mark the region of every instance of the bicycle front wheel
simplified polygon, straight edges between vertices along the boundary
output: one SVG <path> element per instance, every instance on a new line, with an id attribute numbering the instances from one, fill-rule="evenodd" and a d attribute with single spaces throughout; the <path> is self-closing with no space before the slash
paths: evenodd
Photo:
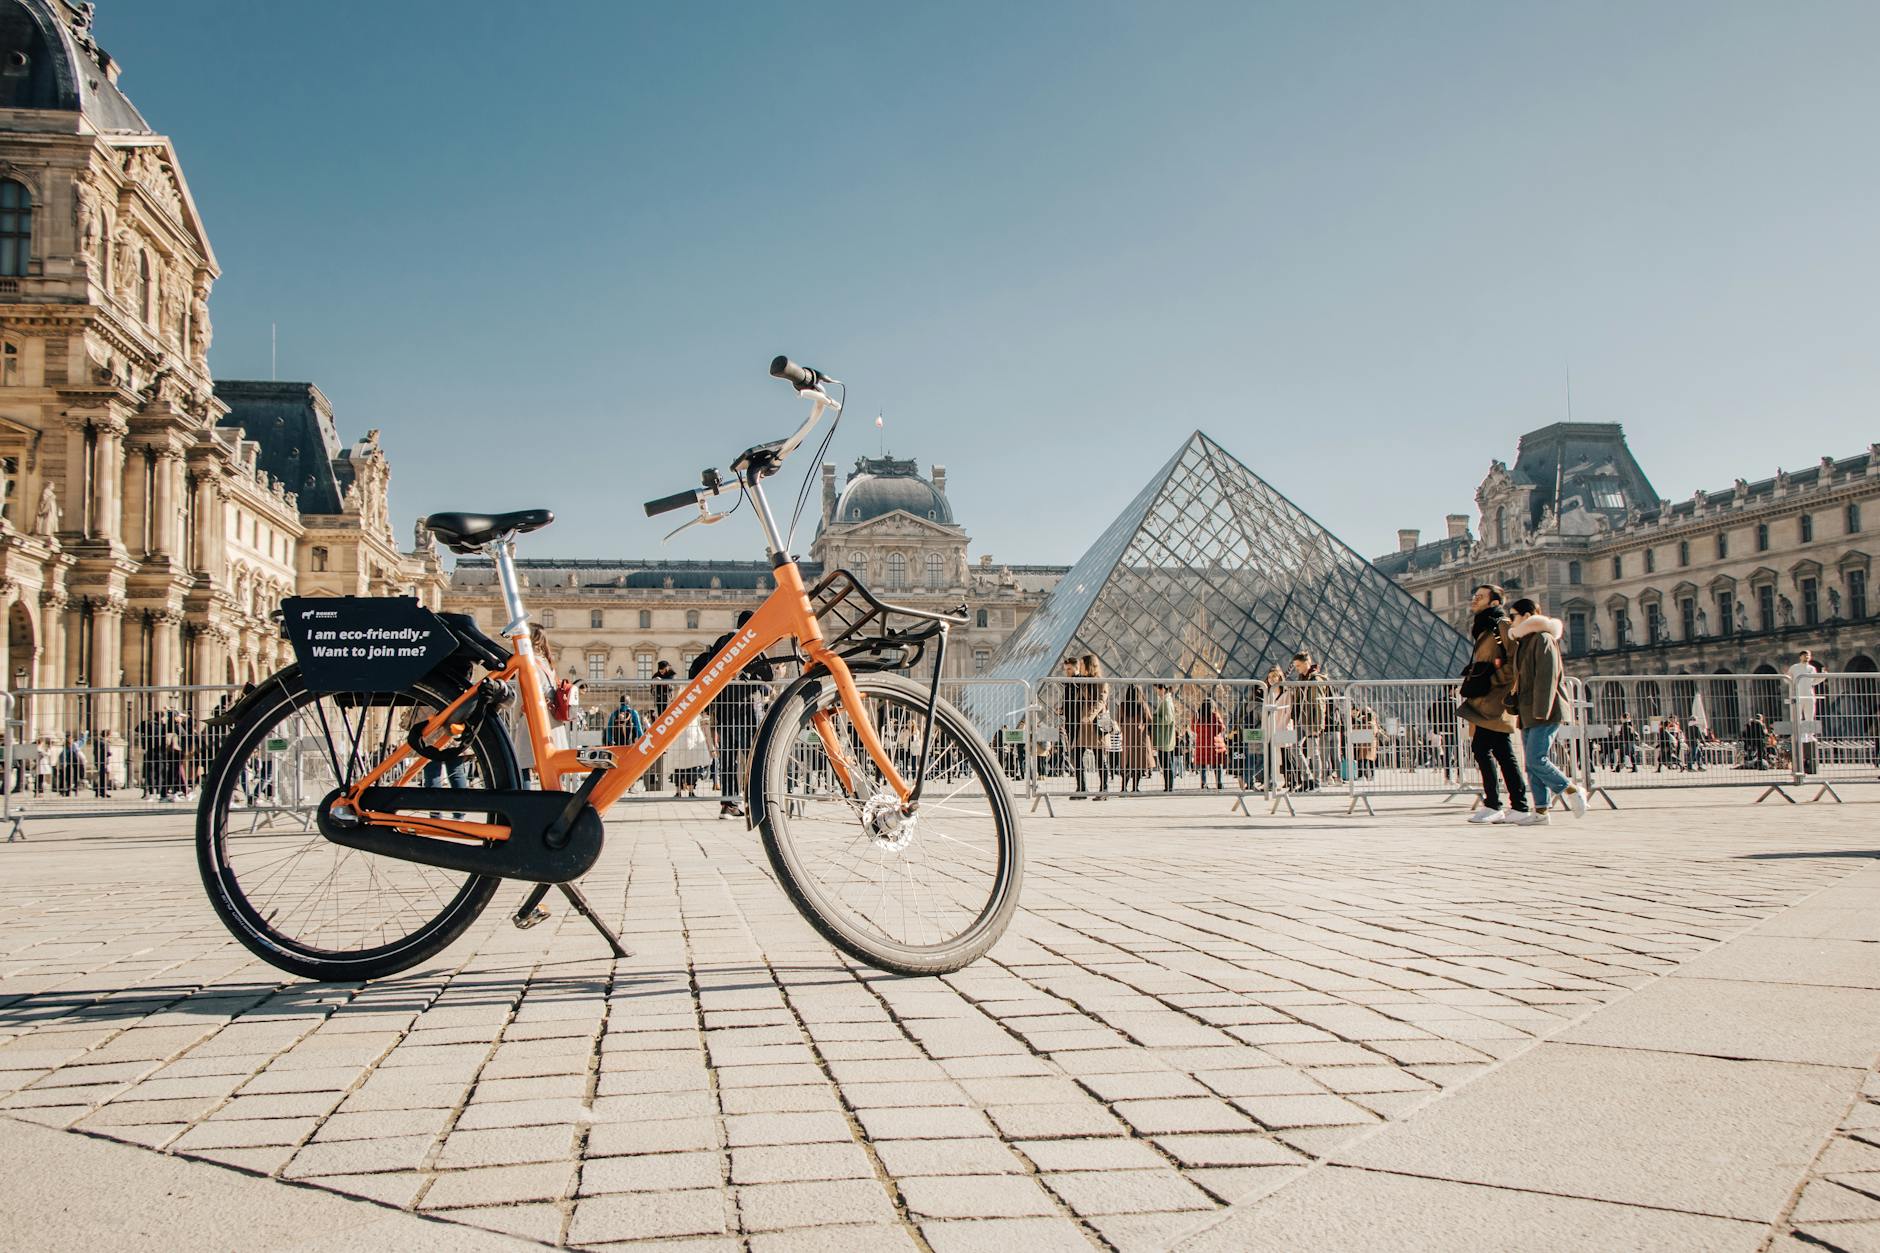
<path id="1" fill-rule="evenodd" d="M 936 703 L 920 804 L 913 815 L 901 815 L 898 799 L 865 749 L 831 679 L 825 676 L 792 688 L 774 714 L 755 771 L 762 771 L 764 805 L 756 818 L 771 865 L 790 899 L 821 934 L 841 951 L 879 968 L 905 974 L 938 974 L 958 970 L 982 955 L 999 939 L 1017 908 L 1023 865 L 1020 831 L 999 766 L 971 724 L 947 701 Z M 927 691 L 899 677 L 876 674 L 855 677 L 867 718 L 903 779 L 913 781 L 927 726 Z M 829 739 L 817 730 L 818 715 L 828 715 Z"/>
<path id="2" fill-rule="evenodd" d="M 457 693 L 424 681 L 398 693 L 315 694 L 291 670 L 263 682 L 261 694 L 230 730 L 203 783 L 197 834 L 199 872 L 219 917 L 244 946 L 280 969 L 321 980 L 365 980 L 406 970 L 447 947 L 479 916 L 499 880 L 376 855 L 329 842 L 317 826 L 317 807 L 329 791 L 358 779 L 402 743 L 409 724 L 444 707 Z M 462 808 L 472 820 L 488 820 L 474 792 L 517 787 L 513 753 L 498 723 L 488 719 L 473 730 L 458 762 L 430 770 L 432 785 L 464 790 Z M 411 787 L 425 783 L 422 771 L 404 782 Z"/>

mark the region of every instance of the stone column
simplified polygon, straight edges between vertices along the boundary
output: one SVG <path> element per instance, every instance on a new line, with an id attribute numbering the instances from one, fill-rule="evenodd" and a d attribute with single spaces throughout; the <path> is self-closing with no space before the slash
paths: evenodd
<path id="1" fill-rule="evenodd" d="M 41 610 L 39 620 L 40 652 L 38 673 L 34 677 L 35 687 L 57 687 L 65 683 L 66 645 L 66 594 L 61 588 L 53 587 L 42 590 L 40 598 Z"/>
<path id="2" fill-rule="evenodd" d="M 113 598 L 93 602 L 91 673 L 91 684 L 94 688 L 118 686 L 122 681 L 122 630 L 125 605 L 123 599 Z"/>
<path id="3" fill-rule="evenodd" d="M 96 433 L 95 461 L 93 469 L 93 533 L 95 538 L 113 541 L 122 541 L 122 482 L 125 466 L 121 440 L 128 428 L 125 423 L 114 415 L 100 415 L 94 422 Z"/>
<path id="4" fill-rule="evenodd" d="M 178 515 L 177 503 L 178 497 L 177 486 L 182 473 L 182 455 L 177 450 L 165 447 L 158 450 L 153 486 L 154 514 L 152 523 L 153 555 L 173 560 L 177 557 Z"/>
<path id="5" fill-rule="evenodd" d="M 66 479 L 58 495 L 63 507 L 60 529 L 83 535 L 87 533 L 86 525 L 88 484 L 87 477 L 86 420 L 81 416 L 68 416 L 66 423 Z"/>
<path id="6" fill-rule="evenodd" d="M 220 503 L 213 474 L 204 472 L 191 475 L 189 479 L 193 513 L 195 520 L 195 548 L 189 555 L 190 569 L 218 576 L 221 572 Z"/>
<path id="7" fill-rule="evenodd" d="M 119 645 L 123 682 L 127 686 L 139 686 L 149 682 L 144 666 L 145 651 L 144 646 L 145 632 L 148 620 L 144 613 L 127 613 L 120 616 L 121 631 Z"/>
<path id="8" fill-rule="evenodd" d="M 18 587 L 10 580 L 0 579 L 0 689 L 14 691 L 10 650 L 10 635 L 11 608 L 18 598 Z"/>
<path id="9" fill-rule="evenodd" d="M 79 607 L 68 599 L 63 608 L 65 647 L 61 677 L 56 686 L 77 687 L 90 681 L 90 674 L 82 672 L 87 647 L 83 635 L 85 627 L 84 615 Z"/>
<path id="10" fill-rule="evenodd" d="M 152 674 L 148 681 L 154 686 L 175 686 L 181 683 L 180 660 L 180 625 L 183 617 L 174 611 L 161 610 L 152 615 Z"/>

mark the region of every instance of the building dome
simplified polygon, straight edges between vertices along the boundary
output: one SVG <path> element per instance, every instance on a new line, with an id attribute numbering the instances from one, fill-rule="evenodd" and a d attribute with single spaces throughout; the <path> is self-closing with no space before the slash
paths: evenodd
<path id="1" fill-rule="evenodd" d="M 80 113 L 98 132 L 151 134 L 149 125 L 115 85 L 115 63 L 92 39 L 89 10 L 63 0 L 0 0 L 0 108 Z"/>
<path id="2" fill-rule="evenodd" d="M 920 476 L 915 461 L 884 458 L 860 458 L 837 502 L 832 519 L 833 524 L 850 525 L 881 517 L 898 510 L 944 525 L 954 525 L 954 518 L 943 487 Z"/>

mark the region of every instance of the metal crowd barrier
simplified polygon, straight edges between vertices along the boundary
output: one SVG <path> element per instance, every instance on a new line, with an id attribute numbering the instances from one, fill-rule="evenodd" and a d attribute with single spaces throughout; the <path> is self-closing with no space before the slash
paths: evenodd
<path id="1" fill-rule="evenodd" d="M 180 687 L 52 688 L 26 689 L 8 694 L 4 782 L 9 822 L 24 814 L 73 817 L 169 813 L 195 800 L 202 773 L 219 748 L 222 732 L 207 721 L 240 694 L 237 687 L 217 685 Z"/>
<path id="2" fill-rule="evenodd" d="M 1775 794 L 1792 801 L 1787 789 L 1804 783 L 1816 754 L 1812 740 L 1799 730 L 1794 681 L 1783 674 L 1594 676 L 1585 680 L 1587 713 L 1579 734 L 1588 759 L 1588 793 L 1616 806 L 1615 793 L 1642 788 L 1756 787 L 1759 801 Z"/>
<path id="3" fill-rule="evenodd" d="M 970 677 L 943 679 L 940 694 L 963 711 L 997 759 L 1007 789 L 1055 816 L 1057 802 L 1169 796 L 1232 798 L 1231 810 L 1251 816 L 1255 799 L 1274 813 L 1309 795 L 1343 799 L 1347 813 L 1387 796 L 1469 797 L 1479 805 L 1480 781 L 1470 747 L 1470 726 L 1457 715 L 1456 680 L 1283 680 L 1057 676 L 1038 682 Z M 1840 672 L 1795 680 L 1786 674 L 1601 676 L 1567 681 L 1574 716 L 1555 741 L 1556 762 L 1592 796 L 1616 808 L 1620 793 L 1644 788 L 1755 787 L 1758 801 L 1819 784 L 1813 799 L 1840 798 L 1835 785 L 1880 780 L 1880 674 Z M 209 719 L 238 694 L 231 686 L 33 689 L 0 694 L 0 822 L 19 840 L 23 815 L 110 816 L 167 813 L 194 801 L 200 776 L 221 742 Z M 755 735 L 769 704 L 794 675 L 781 664 L 773 681 L 730 687 L 626 800 L 741 800 Z M 687 679 L 585 682 L 568 732 L 573 746 L 630 743 Z M 821 749 L 807 741 L 793 770 L 815 771 Z"/>
<path id="4" fill-rule="evenodd" d="M 1833 784 L 1880 781 L 1880 675 L 1872 672 L 1821 673 L 1797 683 L 1795 720 L 1802 739 L 1800 784 L 1820 783 L 1815 799 L 1828 795 L 1839 799 Z"/>
<path id="5" fill-rule="evenodd" d="M 1177 795 L 1233 794 L 1233 809 L 1247 814 L 1249 798 L 1266 794 L 1268 770 L 1262 738 L 1266 685 L 1258 680 L 1127 676 L 1094 678 L 1057 675 L 1033 684 L 1027 758 L 1033 786 L 1033 810 L 1042 804 L 1054 815 L 1056 800 L 1090 801 Z"/>

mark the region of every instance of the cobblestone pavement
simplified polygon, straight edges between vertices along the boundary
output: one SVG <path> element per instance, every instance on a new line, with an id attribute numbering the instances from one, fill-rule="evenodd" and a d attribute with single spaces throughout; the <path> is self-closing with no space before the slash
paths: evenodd
<path id="1" fill-rule="evenodd" d="M 1462 827 L 1460 808 L 1245 821 L 1208 802 L 1059 807 L 1066 817 L 1028 821 L 1029 873 L 1021 916 L 989 958 L 945 980 L 892 978 L 841 960 L 796 916 L 770 879 L 754 834 L 695 807 L 643 806 L 609 827 L 610 849 L 585 885 L 637 955 L 615 963 L 586 924 L 567 911 L 529 932 L 506 923 L 521 888 L 505 888 L 480 924 L 433 965 L 373 985 L 308 985 L 251 959 L 218 925 L 200 889 L 187 824 L 179 818 L 41 823 L 29 843 L 0 848 L 9 896 L 0 918 L 0 1117 L 45 1123 L 557 1245 L 753 1249 L 1161 1249 L 1222 1207 L 1271 1193 L 1313 1161 L 1868 863 L 1874 805 L 1752 806 L 1741 792 L 1629 801 L 1628 809 L 1537 830 Z M 1872 1082 L 1793 1210 L 1799 1240 L 1874 1249 L 1880 1208 L 1880 1082 Z"/>

